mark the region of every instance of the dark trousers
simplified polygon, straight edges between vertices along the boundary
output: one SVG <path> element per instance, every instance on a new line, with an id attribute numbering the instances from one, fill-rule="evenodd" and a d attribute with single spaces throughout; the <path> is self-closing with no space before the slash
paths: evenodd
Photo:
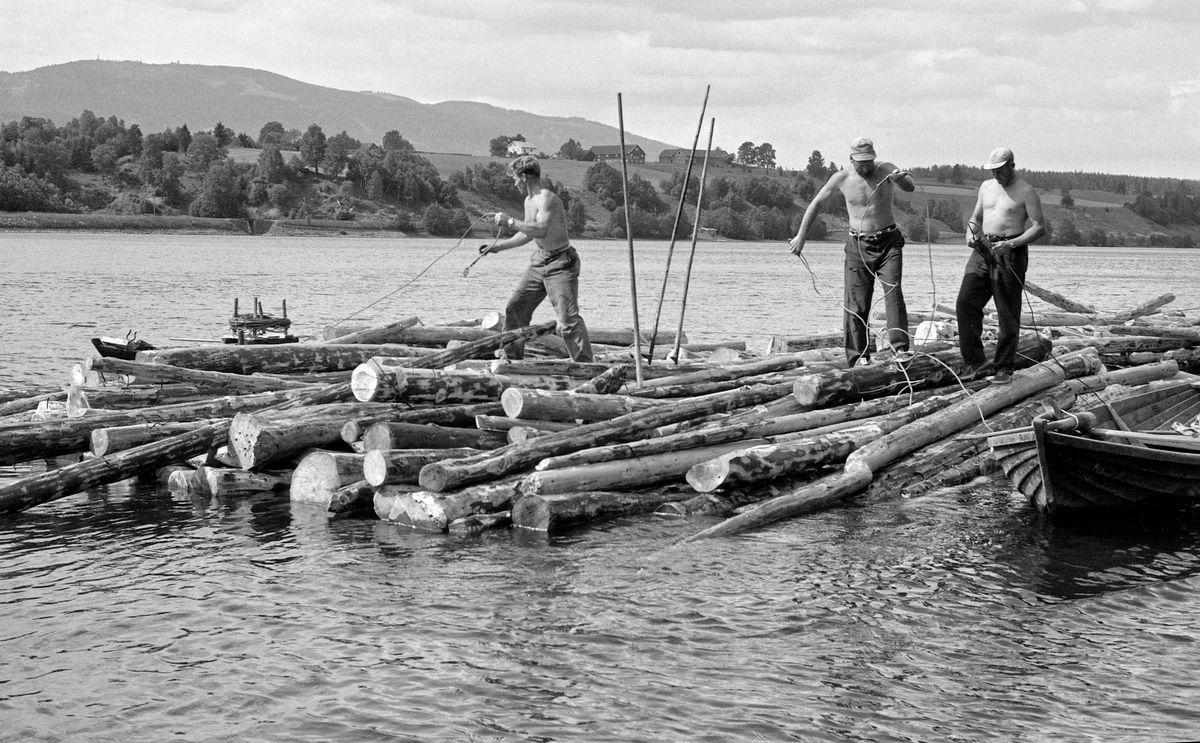
<path id="1" fill-rule="evenodd" d="M 503 330 L 513 330 L 530 325 L 534 310 L 548 296 L 556 312 L 559 331 L 564 341 L 571 359 L 575 361 L 593 361 L 593 355 L 587 329 L 578 309 L 578 284 L 581 262 L 576 249 L 570 247 L 551 256 L 539 250 L 534 253 L 530 263 L 506 306 Z M 509 358 L 518 359 L 523 357 L 523 342 L 506 346 L 505 351 Z"/>
<path id="2" fill-rule="evenodd" d="M 874 239 L 849 236 L 845 249 L 844 339 L 848 365 L 853 366 L 860 357 L 870 357 L 871 350 L 868 320 L 873 298 L 875 279 L 878 278 L 883 288 L 889 343 L 894 350 L 907 350 L 909 346 L 907 310 L 901 287 L 902 273 L 902 251 L 905 241 L 898 229 Z"/>
<path id="3" fill-rule="evenodd" d="M 994 361 L 994 370 L 1012 372 L 1015 366 L 1020 326 L 1022 294 L 1028 263 L 1028 247 L 1013 248 L 1011 265 L 1005 265 L 994 260 L 988 263 L 978 251 L 973 251 L 966 265 L 956 304 L 960 352 L 965 363 L 972 366 L 982 365 L 986 361 L 982 340 L 984 309 L 989 300 L 994 300 L 999 326 L 999 336 Z"/>

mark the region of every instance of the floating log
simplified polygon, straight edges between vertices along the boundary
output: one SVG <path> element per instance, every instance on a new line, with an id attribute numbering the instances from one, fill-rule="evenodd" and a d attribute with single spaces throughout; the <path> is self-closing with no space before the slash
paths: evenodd
<path id="1" fill-rule="evenodd" d="M 522 443 L 537 437 L 546 435 L 551 432 L 546 430 L 532 427 L 518 425 L 511 428 L 507 431 L 506 438 L 507 443 L 517 444 Z"/>
<path id="2" fill-rule="evenodd" d="M 635 458 L 532 472 L 521 481 L 519 489 L 523 495 L 581 492 L 585 491 L 629 489 L 682 479 L 691 467 L 730 452 L 769 443 L 766 439 L 753 439 L 649 455 Z"/>
<path id="3" fill-rule="evenodd" d="M 329 343 L 344 344 L 377 344 L 390 343 L 405 344 L 407 336 L 405 334 L 407 330 L 421 324 L 420 317 L 413 316 L 392 323 L 356 330 L 327 339 Z"/>
<path id="4" fill-rule="evenodd" d="M 606 328 L 589 328 L 588 333 L 590 341 L 594 344 L 620 346 L 633 346 L 635 338 L 633 329 L 629 328 L 616 329 Z M 673 331 L 659 330 L 654 336 L 655 344 L 673 345 L 677 334 Z M 649 343 L 652 334 L 642 330 L 641 335 L 642 343 Z M 686 333 L 681 337 L 686 344 Z"/>
<path id="5" fill-rule="evenodd" d="M 397 357 L 406 355 L 404 346 L 386 344 L 288 343 L 287 344 L 245 345 L 226 344 L 139 352 L 135 359 L 138 363 L 161 364 L 217 372 L 246 375 L 262 372 L 272 373 L 349 371 L 373 357 Z M 414 359 L 423 359 L 427 356 L 413 356 Z"/>
<path id="6" fill-rule="evenodd" d="M 592 362 L 580 362 L 557 360 L 498 360 L 491 363 L 491 372 L 503 375 L 560 375 L 591 380 L 612 368 L 612 364 Z M 664 365 L 643 368 L 643 379 L 650 379 L 692 371 L 699 371 L 709 367 L 704 364 L 685 364 L 683 365 Z"/>
<path id="7" fill-rule="evenodd" d="M 239 373 L 229 373 L 192 369 L 161 363 L 146 363 L 107 357 L 90 357 L 84 361 L 84 370 L 105 375 L 123 375 L 133 377 L 140 383 L 177 383 L 220 388 L 224 394 L 266 392 L 307 387 L 304 381 L 289 381 L 275 377 L 250 376 Z"/>
<path id="8" fill-rule="evenodd" d="M 343 424 L 340 437 L 348 444 L 360 441 L 369 427 L 377 423 L 384 422 L 423 424 L 432 424 L 449 427 L 468 428 L 475 426 L 479 417 L 493 417 L 503 420 L 510 420 L 498 415 L 504 411 L 499 401 L 492 403 L 484 403 L 468 405 L 455 405 L 409 409 L 399 406 L 391 406 L 391 410 L 379 415 L 352 419 Z"/>
<path id="9" fill-rule="evenodd" d="M 457 536 L 474 536 L 486 531 L 507 529 L 512 526 L 511 510 L 497 512 L 482 514 L 474 514 L 454 520 L 448 526 L 448 533 Z"/>
<path id="10" fill-rule="evenodd" d="M 1120 313 L 1112 318 L 1112 324 L 1118 324 L 1126 321 L 1155 313 L 1158 309 L 1175 300 L 1175 296 L 1171 293 L 1165 293 L 1126 312 Z"/>
<path id="11" fill-rule="evenodd" d="M 961 355 L 956 351 L 945 351 L 929 355 L 919 354 L 904 368 L 894 365 L 874 365 L 849 369 L 828 371 L 800 377 L 794 384 L 794 396 L 800 404 L 810 409 L 828 407 L 866 398 L 892 393 L 904 389 L 918 389 L 943 385 L 956 379 L 954 371 L 962 366 Z M 1049 356 L 1051 342 L 1029 332 L 1020 336 L 1016 361 L 1019 369 Z M 994 345 L 985 346 L 985 356 L 990 359 L 994 351 Z"/>
<path id="12" fill-rule="evenodd" d="M 425 530 L 445 532 L 451 522 L 473 515 L 509 510 L 517 493 L 516 487 L 518 478 L 509 478 L 449 493 L 412 492 L 409 485 L 385 485 L 376 489 L 375 501 L 376 513 L 383 519 Z M 381 513 L 386 507 L 386 514 Z"/>
<path id="13" fill-rule="evenodd" d="M 750 387 L 683 401 L 664 404 L 607 421 L 580 426 L 570 431 L 559 432 L 519 445 L 513 445 L 476 457 L 430 464 L 423 468 L 420 479 L 423 487 L 436 493 L 511 473 L 531 466 L 542 459 L 571 451 L 641 438 L 649 431 L 659 426 L 758 404 L 783 397 L 792 391 L 789 385 Z"/>
<path id="14" fill-rule="evenodd" d="M 535 469 L 546 470 L 623 459 L 744 440 L 768 437 L 839 425 L 854 425 L 858 422 L 909 409 L 910 396 L 901 396 L 854 403 L 831 409 L 786 415 L 763 415 L 734 421 L 736 417 L 707 424 L 691 430 L 665 436 L 587 449 L 541 460 Z M 964 391 L 942 388 L 940 397 L 927 392 L 914 394 L 911 399 L 915 414 L 922 415 L 950 404 L 965 395 Z"/>
<path id="15" fill-rule="evenodd" d="M 1186 341 L 1190 344 L 1200 343 L 1200 329 L 1193 327 L 1165 326 L 1159 325 L 1114 325 L 1108 328 L 1109 332 L 1120 335 L 1135 336 L 1147 336 L 1178 339 Z"/>
<path id="16" fill-rule="evenodd" d="M 244 413 L 234 416 L 229 429 L 229 445 L 242 469 L 256 469 L 308 448 L 325 448 L 342 445 L 341 430 L 346 420 L 358 417 L 373 417 L 388 405 L 378 403 L 335 403 L 307 407 L 288 411 L 270 411 L 259 413 Z"/>
<path id="17" fill-rule="evenodd" d="M 550 494 L 525 495 L 516 501 L 511 512 L 511 521 L 514 527 L 547 532 L 554 532 L 570 526 L 606 518 L 652 512 L 663 504 L 692 498 L 692 494 L 678 489 L 662 488 L 645 492 L 617 492 L 593 491 Z"/>
<path id="18" fill-rule="evenodd" d="M 564 431 L 578 428 L 578 424 L 574 422 L 548 421 L 510 418 L 506 416 L 486 415 L 477 415 L 475 421 L 477 428 L 484 431 L 499 432 L 506 432 L 516 427 L 530 428 L 547 431 Z"/>
<path id="19" fill-rule="evenodd" d="M 95 429 L 91 433 L 91 451 L 94 456 L 103 456 L 143 444 L 201 428 L 226 419 L 204 419 L 195 421 L 148 423 Z"/>
<path id="20" fill-rule="evenodd" d="M 189 466 L 184 466 L 183 468 L 171 471 L 168 475 L 166 486 L 171 492 L 186 493 L 197 491 L 197 469 Z"/>
<path id="21" fill-rule="evenodd" d="M 363 463 L 366 455 L 352 453 L 314 450 L 302 457 L 292 473 L 289 496 L 292 501 L 314 504 L 328 508 L 341 489 L 363 479 Z"/>
<path id="22" fill-rule="evenodd" d="M 755 482 L 798 473 L 804 470 L 841 461 L 868 443 L 965 398 L 968 394 L 964 393 L 931 398 L 858 426 L 816 435 L 811 434 L 801 437 L 733 452 L 696 465 L 687 472 L 687 481 L 697 492 L 710 492 L 727 483 Z"/>
<path id="23" fill-rule="evenodd" d="M 690 537 L 686 541 L 728 535 L 827 505 L 866 488 L 874 478 L 874 473 L 890 462 L 967 427 L 980 417 L 989 415 L 1033 394 L 1056 384 L 1068 377 L 1080 377 L 1100 370 L 1100 360 L 1094 349 L 1088 349 L 1014 373 L 1011 384 L 990 387 L 968 399 L 902 427 L 850 454 L 843 470 L 796 491 L 770 500 Z"/>
<path id="24" fill-rule="evenodd" d="M 1069 299 L 1060 294 L 1043 288 L 1027 280 L 1023 283 L 1025 290 L 1037 297 L 1066 311 L 1083 315 L 1094 316 L 1098 314 L 1095 308 Z"/>
<path id="25" fill-rule="evenodd" d="M 744 363 L 726 365 L 644 381 L 643 389 L 661 387 L 686 385 L 733 380 L 776 372 L 792 370 L 803 367 L 804 363 L 802 359 L 794 355 L 782 355 Z"/>
<path id="26" fill-rule="evenodd" d="M 815 373 L 815 369 L 804 368 L 785 372 L 778 372 L 724 380 L 637 388 L 628 392 L 631 397 L 642 399 L 660 399 L 687 397 L 692 397 L 735 389 L 741 386 L 753 384 L 773 384 L 792 382 L 800 376 Z"/>
<path id="27" fill-rule="evenodd" d="M 1194 342 L 1181 338 L 1134 335 L 1115 335 L 1117 336 L 1060 338 L 1053 341 L 1054 354 L 1065 353 L 1088 347 L 1095 348 L 1101 355 L 1143 352 L 1163 352 L 1193 346 Z"/>
<path id="28" fill-rule="evenodd" d="M 389 359 L 374 359 L 357 367 L 350 382 L 355 398 L 361 401 L 381 402 L 399 400 L 407 402 L 452 403 L 467 403 L 497 400 L 506 388 L 514 386 L 551 390 L 568 390 L 572 385 L 571 378 L 563 376 L 528 376 L 512 377 L 469 371 L 449 371 L 437 369 L 415 369 L 393 364 Z"/>
<path id="29" fill-rule="evenodd" d="M 502 433 L 477 429 L 440 426 L 433 424 L 394 422 L 378 422 L 368 428 L 362 437 L 363 451 L 407 449 L 443 449 L 470 448 L 476 450 L 492 449 L 508 444 L 508 438 Z"/>
<path id="30" fill-rule="evenodd" d="M 709 514 L 725 516 L 731 514 L 740 508 L 794 491 L 797 488 L 810 484 L 823 475 L 828 469 L 824 468 L 803 471 L 798 474 L 744 484 L 732 484 L 716 492 L 700 493 L 686 500 L 662 504 L 654 511 L 657 515 L 679 517 Z"/>
<path id="31" fill-rule="evenodd" d="M 96 429 L 152 422 L 167 422 L 230 418 L 240 411 L 263 409 L 276 405 L 283 401 L 298 399 L 299 390 L 251 395 L 219 397 L 204 401 L 152 407 L 139 410 L 101 413 L 93 410 L 82 417 L 50 420 L 39 422 L 23 422 L 0 424 L 0 466 L 42 457 L 55 456 L 88 450 L 91 444 L 91 432 Z"/>
<path id="32" fill-rule="evenodd" d="M 330 499 L 328 509 L 330 513 L 339 514 L 351 514 L 363 510 L 368 510 L 372 508 L 375 488 L 364 480 L 360 480 L 344 486 L 336 491 Z"/>
<path id="33" fill-rule="evenodd" d="M 197 471 L 199 476 L 203 477 L 207 492 L 216 496 L 229 496 L 257 492 L 264 492 L 286 487 L 290 480 L 290 475 L 280 473 L 252 472 L 236 469 L 207 467 Z"/>
<path id="34" fill-rule="evenodd" d="M 7 416 L 15 415 L 36 410 L 44 402 L 66 402 L 67 392 L 61 389 L 56 392 L 45 392 L 30 396 L 10 399 L 0 405 L 0 418 Z"/>
<path id="35" fill-rule="evenodd" d="M 501 394 L 501 402 L 507 415 L 513 418 L 558 421 L 568 421 L 581 420 L 590 422 L 610 420 L 632 412 L 661 406 L 663 402 L 656 400 L 641 400 L 624 396 L 538 390 L 510 387 Z"/>
<path id="36" fill-rule="evenodd" d="M 191 456 L 214 448 L 228 430 L 228 423 L 217 423 L 198 430 L 160 441 L 146 444 L 107 457 L 90 459 L 43 473 L 29 476 L 0 486 L 0 513 L 16 512 L 94 487 L 135 476 L 142 472 L 177 463 Z"/>
<path id="37" fill-rule="evenodd" d="M 782 354 L 792 354 L 797 352 L 823 348 L 834 349 L 844 357 L 844 334 L 840 331 L 827 333 L 793 336 L 772 336 L 763 355 Z"/>
<path id="38" fill-rule="evenodd" d="M 1175 361 L 1164 361 L 1156 364 L 1116 370 L 1102 370 L 1098 375 L 1065 380 L 1065 384 L 1076 393 L 1101 390 L 1110 384 L 1118 385 L 1141 385 L 1174 377 L 1180 372 L 1180 366 Z"/>
<path id="39" fill-rule="evenodd" d="M 627 364 L 617 364 L 576 388 L 575 392 L 582 394 L 611 394 L 619 391 L 625 383 L 631 366 Z"/>
<path id="40" fill-rule="evenodd" d="M 465 457 L 480 453 L 478 449 L 461 447 L 457 448 L 412 448 L 368 451 L 362 457 L 360 470 L 363 479 L 375 487 L 392 484 L 417 484 L 421 468 L 432 462 Z"/>

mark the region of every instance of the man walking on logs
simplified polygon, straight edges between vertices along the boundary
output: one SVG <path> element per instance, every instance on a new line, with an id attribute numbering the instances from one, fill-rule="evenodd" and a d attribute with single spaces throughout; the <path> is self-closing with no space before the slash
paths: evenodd
<path id="1" fill-rule="evenodd" d="M 968 221 L 967 245 L 972 251 L 966 265 L 956 304 L 959 344 L 964 366 L 961 376 L 964 380 L 978 379 L 985 374 L 988 366 L 982 345 L 983 311 L 989 299 L 994 299 L 999 327 L 998 343 L 995 352 L 991 382 L 995 384 L 1009 384 L 1015 365 L 1019 334 L 1022 294 L 1028 263 L 1028 245 L 1045 233 L 1042 204 L 1036 191 L 1023 179 L 1016 175 L 1013 151 L 1002 147 L 994 150 L 984 168 L 993 172 L 994 180 L 985 180 L 979 187 L 977 203 Z"/>
<path id="2" fill-rule="evenodd" d="M 533 254 L 529 265 L 506 306 L 503 329 L 507 331 L 530 325 L 535 308 L 548 296 L 556 312 L 559 330 L 572 360 L 591 362 L 593 358 L 587 327 L 578 309 L 578 280 L 580 272 L 580 258 L 569 242 L 565 209 L 560 197 L 543 185 L 539 160 L 530 156 L 521 156 L 510 164 L 515 185 L 524 197 L 524 219 L 518 220 L 503 212 L 495 214 L 495 223 L 515 231 L 516 235 L 489 245 L 480 246 L 480 254 L 497 253 L 535 241 L 538 248 Z M 504 352 L 509 359 L 523 358 L 523 342 L 505 347 Z"/>
<path id="3" fill-rule="evenodd" d="M 852 168 L 835 172 L 812 199 L 805 212 L 797 235 L 789 243 L 793 254 L 801 258 L 808 230 L 823 201 L 838 189 L 845 199 L 849 220 L 849 236 L 845 245 L 844 290 L 844 342 L 849 366 L 870 364 L 871 348 L 868 321 L 876 277 L 883 285 L 889 343 L 898 362 L 910 360 L 907 311 L 901 287 L 903 237 L 893 214 L 893 183 L 907 193 L 916 190 L 912 175 L 887 162 L 878 163 L 871 139 L 863 137 L 851 141 Z"/>

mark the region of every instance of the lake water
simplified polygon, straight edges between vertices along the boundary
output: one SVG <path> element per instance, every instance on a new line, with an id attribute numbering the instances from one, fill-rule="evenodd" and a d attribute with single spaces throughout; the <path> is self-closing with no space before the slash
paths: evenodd
<path id="1" fill-rule="evenodd" d="M 507 531 L 467 540 L 424 534 L 371 520 L 331 520 L 278 494 L 226 499 L 172 494 L 147 482 L 127 481 L 0 519 L 0 740 L 7 741 L 769 741 L 1184 740 L 1200 738 L 1195 677 L 1200 637 L 1200 509 L 1185 508 L 1163 520 L 1072 528 L 1049 526 L 1003 486 L 854 502 L 739 537 L 678 546 L 713 520 L 621 519 L 548 539 Z M 0 233 L 0 309 L 6 319 L 0 387 L 66 383 L 69 367 L 91 352 L 88 337 L 136 331 L 149 342 L 222 335 L 234 298 L 260 297 L 270 313 L 286 298 L 296 334 L 311 334 L 358 311 L 351 325 L 419 315 L 428 323 L 461 319 L 502 307 L 527 257 L 521 249 L 480 261 L 465 279 L 475 244 L 443 240 L 261 238 Z M 697 251 L 684 327 L 693 340 L 755 339 L 839 328 L 841 247 L 819 243 L 806 250 L 820 290 L 783 244 L 705 243 Z M 1171 290 L 1180 309 L 1200 307 L 1200 252 L 1036 247 L 1029 279 L 1112 313 Z M 631 326 L 626 243 L 584 241 L 581 306 L 594 327 Z M 911 309 L 953 303 L 965 254 L 961 246 L 908 247 L 906 292 Z M 637 270 L 643 329 L 651 326 L 667 246 L 638 243 Z M 675 328 L 680 307 L 676 280 L 661 326 Z M 679 245 L 673 274 L 683 273 L 689 246 Z"/>

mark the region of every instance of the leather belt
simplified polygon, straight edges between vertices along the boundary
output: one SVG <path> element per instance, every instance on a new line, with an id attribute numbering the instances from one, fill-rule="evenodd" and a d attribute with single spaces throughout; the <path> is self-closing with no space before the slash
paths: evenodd
<path id="1" fill-rule="evenodd" d="M 855 238 L 869 240 L 878 238 L 890 233 L 898 230 L 898 227 L 895 223 L 877 231 L 869 233 L 861 232 L 851 229 L 849 232 L 850 236 Z"/>

